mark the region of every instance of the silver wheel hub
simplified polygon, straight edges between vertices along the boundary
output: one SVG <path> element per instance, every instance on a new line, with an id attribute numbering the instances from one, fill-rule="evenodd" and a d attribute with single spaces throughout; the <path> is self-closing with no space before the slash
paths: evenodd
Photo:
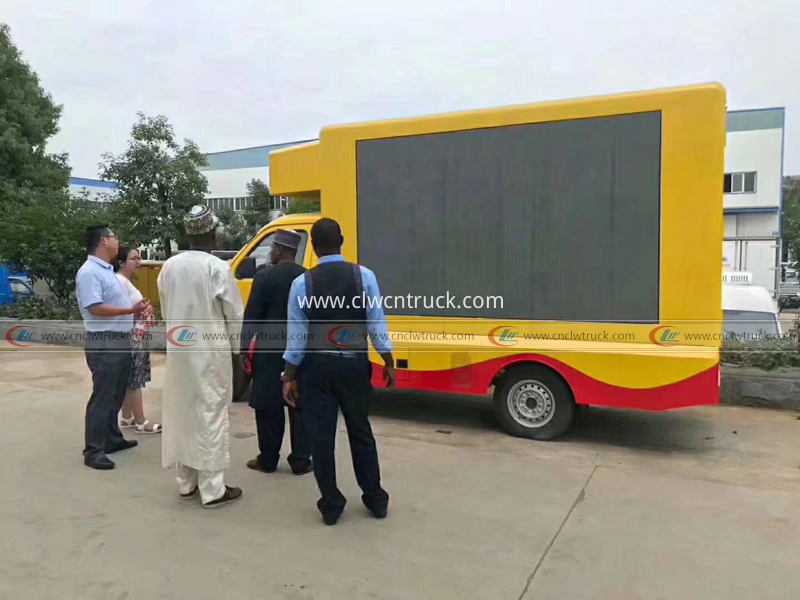
<path id="1" fill-rule="evenodd" d="M 514 385 L 509 392 L 507 398 L 507 404 L 509 412 L 513 419 L 522 426 L 529 428 L 538 428 L 544 426 L 553 418 L 555 411 L 555 401 L 552 392 L 541 382 L 533 380 L 522 380 Z"/>

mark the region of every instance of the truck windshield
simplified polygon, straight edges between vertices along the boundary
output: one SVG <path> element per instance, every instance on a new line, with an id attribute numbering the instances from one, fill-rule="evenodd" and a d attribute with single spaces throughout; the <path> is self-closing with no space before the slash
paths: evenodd
<path id="1" fill-rule="evenodd" d="M 257 268 L 268 264 L 270 252 L 271 252 L 272 241 L 275 237 L 275 233 L 271 233 L 264 238 L 252 251 L 249 256 L 255 258 Z"/>
<path id="2" fill-rule="evenodd" d="M 773 335 L 778 335 L 780 332 L 778 326 L 777 318 L 774 313 L 750 311 L 723 310 L 724 323 L 723 330 L 725 334 L 733 334 L 737 336 L 762 336 L 766 334 Z"/>
<path id="3" fill-rule="evenodd" d="M 257 269 L 268 266 L 269 262 L 269 257 L 273 240 L 276 232 L 272 232 L 263 238 L 259 244 L 252 250 L 247 256 L 255 258 Z M 302 265 L 304 257 L 307 237 L 307 231 L 300 229 L 293 229 L 302 236 L 295 258 L 296 263 Z"/>

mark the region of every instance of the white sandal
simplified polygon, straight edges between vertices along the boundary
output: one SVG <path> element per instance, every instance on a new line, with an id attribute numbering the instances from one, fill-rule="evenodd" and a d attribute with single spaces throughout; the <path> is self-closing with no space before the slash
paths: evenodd
<path id="1" fill-rule="evenodd" d="M 135 419 L 132 415 L 130 419 L 123 418 L 125 417 L 120 416 L 120 429 L 126 429 L 135 428 L 136 426 Z"/>
<path id="2" fill-rule="evenodd" d="M 150 434 L 157 434 L 161 433 L 162 429 L 161 425 L 156 423 L 152 424 L 152 430 L 147 430 L 147 426 L 150 422 L 146 419 L 143 423 L 134 425 L 137 433 Z"/>

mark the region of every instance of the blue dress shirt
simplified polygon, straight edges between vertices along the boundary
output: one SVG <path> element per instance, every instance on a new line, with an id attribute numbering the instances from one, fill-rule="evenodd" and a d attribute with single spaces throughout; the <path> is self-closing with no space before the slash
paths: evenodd
<path id="1" fill-rule="evenodd" d="M 79 270 L 76 277 L 76 294 L 81 315 L 84 321 L 85 329 L 89 332 L 132 332 L 134 321 L 133 315 L 125 315 L 114 317 L 99 317 L 91 315 L 89 307 L 99 304 L 106 304 L 129 309 L 132 305 L 128 294 L 122 286 L 113 269 L 112 265 L 93 255 L 89 255 Z"/>
<path id="2" fill-rule="evenodd" d="M 293 282 L 289 294 L 287 340 L 286 350 L 283 356 L 284 360 L 295 365 L 300 365 L 305 355 L 308 332 L 308 318 L 300 304 L 299 299 L 306 296 L 305 275 L 299 275 Z M 389 338 L 384 311 L 380 300 L 381 296 L 376 277 L 372 271 L 363 266 L 359 266 L 362 280 L 362 287 L 367 300 L 367 333 L 376 351 L 380 354 L 391 352 L 392 344 Z M 334 262 L 343 262 L 345 258 L 340 254 L 319 257 L 319 264 Z M 337 352 L 337 354 L 355 356 L 353 352 Z"/>

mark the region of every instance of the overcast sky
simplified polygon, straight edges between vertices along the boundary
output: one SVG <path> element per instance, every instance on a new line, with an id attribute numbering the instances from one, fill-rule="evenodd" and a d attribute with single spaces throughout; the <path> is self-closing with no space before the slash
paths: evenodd
<path id="1" fill-rule="evenodd" d="M 57 102 L 64 105 L 61 129 L 50 150 L 69 152 L 74 176 L 95 177 L 101 153 L 123 151 L 136 112 L 168 115 L 179 136 L 192 138 L 207 152 L 316 137 L 321 126 L 331 124 L 669 86 L 715 80 L 727 86 L 729 109 L 783 106 L 787 108 L 786 173 L 800 173 L 800 78 L 796 68 L 800 55 L 800 12 L 797 0 L 507 0 L 407 0 L 392 3 L 379 0 L 201 0 L 71 0 L 0 0 L 0 20 L 10 24 L 12 36 Z"/>

